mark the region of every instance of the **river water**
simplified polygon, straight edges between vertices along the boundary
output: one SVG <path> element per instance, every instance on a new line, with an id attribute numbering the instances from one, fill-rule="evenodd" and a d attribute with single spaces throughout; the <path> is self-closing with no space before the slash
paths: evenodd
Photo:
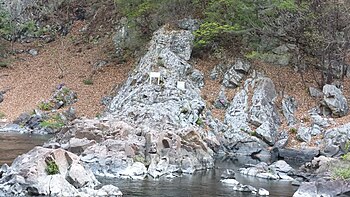
<path id="1" fill-rule="evenodd" d="M 50 136 L 36 135 L 29 134 L 7 133 L 0 133 L 0 165 L 6 163 L 10 165 L 15 158 L 20 155 L 27 152 L 33 148 L 38 145 L 42 145 L 44 142 L 48 140 Z"/>
<path id="2" fill-rule="evenodd" d="M 102 182 L 115 185 L 119 187 L 123 193 L 125 197 L 217 197 L 243 197 L 256 196 L 249 193 L 239 192 L 233 191 L 231 186 L 220 182 L 220 175 L 227 169 L 238 169 L 239 164 L 230 160 L 225 161 L 217 161 L 215 169 L 197 172 L 192 175 L 183 175 L 179 177 L 170 179 L 165 177 L 158 180 L 149 179 L 143 180 L 131 180 L 126 179 L 122 180 L 118 179 L 107 179 L 101 180 Z M 268 180 L 245 176 L 242 176 L 236 172 L 235 178 L 242 184 L 248 184 L 258 188 L 263 188 L 269 191 L 271 197 L 291 197 L 297 189 L 297 187 L 291 185 L 291 183 L 287 181 L 278 181 Z"/>
<path id="3" fill-rule="evenodd" d="M 237 169 L 243 164 L 231 159 L 224 160 L 217 159 L 215 169 L 197 172 L 192 175 L 182 175 L 178 177 L 169 179 L 165 177 L 158 180 L 149 179 L 143 180 L 115 179 L 104 179 L 100 180 L 102 183 L 111 184 L 118 186 L 126 197 L 217 197 L 233 197 L 254 196 L 247 193 L 237 192 L 233 191 L 231 186 L 220 182 L 220 175 L 227 169 Z M 49 138 L 48 136 L 16 134 L 14 133 L 0 133 L 0 165 L 6 163 L 10 164 L 19 155 L 27 152 L 37 145 L 41 145 Z M 252 177 L 242 176 L 236 172 L 236 179 L 243 184 L 248 184 L 258 188 L 262 188 L 267 189 L 272 197 L 288 197 L 293 195 L 297 188 L 286 181 L 275 181 L 256 178 Z"/>

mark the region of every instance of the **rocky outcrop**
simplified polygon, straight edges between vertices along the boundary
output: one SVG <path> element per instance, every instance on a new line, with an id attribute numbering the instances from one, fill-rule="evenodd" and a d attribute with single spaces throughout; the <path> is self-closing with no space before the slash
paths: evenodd
<path id="1" fill-rule="evenodd" d="M 323 113 L 328 116 L 327 112 L 329 111 L 332 116 L 335 117 L 342 117 L 348 114 L 348 106 L 347 101 L 340 89 L 333 85 L 330 85 L 326 84 L 323 88 L 323 92 L 324 96 L 323 101 L 323 105 L 325 108 Z"/>
<path id="2" fill-rule="evenodd" d="M 164 132 L 160 132 L 147 128 L 139 128 L 133 127 L 124 122 L 117 121 L 111 116 L 109 116 L 110 120 L 106 117 L 100 120 L 96 119 L 92 120 L 87 119 L 74 121 L 71 129 L 61 132 L 58 136 L 62 148 L 74 151 L 81 155 L 81 159 L 89 166 L 95 175 L 102 176 L 126 178 L 141 179 L 148 175 L 152 177 L 158 177 L 173 173 L 192 173 L 197 170 L 205 169 L 213 167 L 213 163 L 212 152 L 196 130 L 190 128 Z"/>
<path id="3" fill-rule="evenodd" d="M 16 158 L 11 166 L 2 172 L 2 177 L 0 180 L 0 196 L 23 195 L 27 194 L 32 195 L 73 196 L 88 196 L 92 194 L 91 192 L 87 193 L 85 189 L 90 188 L 87 190 L 97 192 L 94 189 L 99 183 L 91 171 L 83 165 L 78 156 L 61 149 L 50 149 L 39 147 L 37 147 L 27 153 Z M 122 194 L 117 187 L 113 195 L 121 196 Z"/>
<path id="4" fill-rule="evenodd" d="M 333 181 L 317 180 L 319 181 L 309 182 L 303 182 L 298 189 L 294 194 L 293 197 L 301 197 L 332 196 L 348 196 L 350 193 L 350 186 L 349 182 L 337 180 Z"/>
<path id="5" fill-rule="evenodd" d="M 71 127 L 64 130 L 57 136 L 57 142 L 65 149 L 74 151 L 82 156 L 82 160 L 89 166 L 96 175 L 103 176 L 138 178 L 143 178 L 147 175 L 155 178 L 172 173 L 192 173 L 197 170 L 211 168 L 213 167 L 213 148 L 220 146 L 214 134 L 216 128 L 215 121 L 206 108 L 205 102 L 201 97 L 199 88 L 204 85 L 203 74 L 199 71 L 194 69 L 187 61 L 191 57 L 193 36 L 191 31 L 181 30 L 171 30 L 163 28 L 155 32 L 148 51 L 135 68 L 125 83 L 112 99 L 104 116 L 99 119 L 84 119 L 74 121 Z M 203 130 L 205 125 L 209 126 L 209 130 Z"/>
<path id="6" fill-rule="evenodd" d="M 274 145 L 277 135 L 277 130 L 280 124 L 280 120 L 274 101 L 277 96 L 276 90 L 274 85 L 271 79 L 262 77 L 264 78 L 258 78 L 253 81 L 253 86 L 256 86 L 254 92 L 252 99 L 252 105 L 250 111 L 250 123 L 256 127 L 257 127 L 256 132 L 257 136 L 261 137 L 264 141 L 270 145 Z"/>
<path id="7" fill-rule="evenodd" d="M 245 185 L 238 182 L 237 180 L 233 179 L 223 179 L 219 181 L 222 182 L 224 184 L 230 185 L 232 187 L 233 191 L 237 191 L 247 193 L 251 193 L 252 195 L 265 196 L 269 196 L 269 191 L 263 188 L 260 188 L 258 189 L 250 185 Z"/>
<path id="8" fill-rule="evenodd" d="M 194 71 L 189 63 L 186 62 L 191 56 L 193 36 L 190 31 L 178 30 L 180 31 L 169 31 L 164 28 L 155 33 L 147 53 L 140 61 L 139 64 L 115 97 L 113 98 L 109 107 L 109 112 L 119 119 L 139 125 L 149 126 L 150 128 L 162 130 L 174 127 L 184 127 L 188 125 L 196 125 L 198 121 L 204 119 L 203 114 L 206 105 L 200 96 L 200 92 L 195 83 L 191 80 L 191 76 Z M 159 72 L 161 78 L 158 84 L 152 83 L 149 76 L 150 72 Z M 177 88 L 177 81 L 185 82 L 185 90 Z"/>
<path id="9" fill-rule="evenodd" d="M 258 77 L 254 79 L 247 79 L 245 83 L 244 88 L 237 93 L 226 111 L 224 122 L 228 127 L 223 134 L 222 144 L 228 152 L 233 152 L 237 154 L 252 155 L 264 155 L 269 157 L 270 153 L 266 150 L 269 145 L 274 145 L 277 139 L 277 133 L 280 121 L 274 102 L 276 95 L 275 88 L 271 79 L 264 77 Z M 249 98 L 250 94 L 254 95 L 250 98 Z"/>
<path id="10" fill-rule="evenodd" d="M 349 123 L 333 128 L 329 129 L 324 132 L 324 136 L 322 142 L 322 153 L 326 155 L 327 156 L 333 156 L 337 154 L 344 153 L 348 151 L 347 143 L 349 142 L 350 138 L 350 123 Z"/>
<path id="11" fill-rule="evenodd" d="M 313 87 L 309 87 L 309 93 L 311 97 L 318 98 L 322 98 L 323 96 L 322 90 L 321 92 L 319 89 Z"/>
<path id="12" fill-rule="evenodd" d="M 307 162 L 311 162 L 314 157 L 319 156 L 320 152 L 320 150 L 316 148 L 304 148 L 300 149 L 282 148 L 277 148 L 276 153 L 278 154 L 278 158 L 280 158 L 288 162 L 295 163 L 293 164 L 301 165 Z"/>
<path id="13" fill-rule="evenodd" d="M 234 88 L 238 87 L 241 83 L 241 82 L 244 77 L 248 72 L 251 66 L 250 63 L 247 62 L 240 59 L 237 59 L 233 65 L 229 65 L 227 70 L 224 76 L 222 84 L 226 87 L 229 88 Z"/>
<path id="14" fill-rule="evenodd" d="M 288 126 L 289 126 L 293 125 L 297 123 L 297 121 L 294 115 L 295 112 L 297 108 L 297 103 L 294 97 L 290 96 L 286 96 L 282 101 L 282 106 L 283 114 L 287 121 Z"/>
<path id="15" fill-rule="evenodd" d="M 282 179 L 284 180 L 293 181 L 294 179 L 288 175 L 294 175 L 294 169 L 288 164 L 284 161 L 280 160 L 276 162 L 270 165 L 270 166 L 263 162 L 260 163 L 256 165 L 252 165 L 251 167 L 245 168 L 241 168 L 240 167 L 239 172 L 244 175 L 252 176 L 265 179 L 276 180 Z"/>

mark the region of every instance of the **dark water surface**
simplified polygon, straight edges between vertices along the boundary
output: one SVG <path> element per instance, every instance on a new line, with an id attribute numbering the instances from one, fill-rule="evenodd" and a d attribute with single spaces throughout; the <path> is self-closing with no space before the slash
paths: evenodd
<path id="1" fill-rule="evenodd" d="M 10 165 L 16 157 L 24 153 L 26 153 L 33 148 L 38 145 L 42 145 L 45 142 L 51 137 L 47 135 L 34 135 L 30 134 L 8 133 L 0 133 L 0 165 L 6 163 Z"/>
<path id="2" fill-rule="evenodd" d="M 158 180 L 148 179 L 144 180 L 106 179 L 100 180 L 102 183 L 111 184 L 118 186 L 126 197 L 217 197 L 230 197 L 255 196 L 248 193 L 236 192 L 233 191 L 231 186 L 220 182 L 220 175 L 227 169 L 233 169 L 237 170 L 242 164 L 234 160 L 230 160 L 220 161 L 218 158 L 215 169 L 197 172 L 193 175 L 182 175 L 182 176 L 170 179 L 165 177 Z M 0 133 L 0 166 L 4 163 L 11 164 L 14 159 L 19 155 L 27 152 L 37 145 L 41 145 L 48 140 L 50 136 L 35 135 L 11 133 Z M 236 173 L 236 179 L 243 184 L 248 184 L 258 188 L 263 188 L 270 191 L 270 197 L 288 197 L 293 195 L 297 187 L 292 186 L 290 182 L 284 181 L 274 181 L 268 180 L 245 176 Z"/>

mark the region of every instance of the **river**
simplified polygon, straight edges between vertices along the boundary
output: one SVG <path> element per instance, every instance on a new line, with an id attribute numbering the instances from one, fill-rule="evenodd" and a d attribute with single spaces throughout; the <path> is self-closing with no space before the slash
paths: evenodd
<path id="1" fill-rule="evenodd" d="M 217 159 L 215 165 L 215 169 L 197 172 L 192 175 L 182 175 L 178 177 L 169 179 L 165 177 L 158 180 L 149 179 L 141 180 L 119 179 L 104 179 L 100 180 L 102 183 L 113 184 L 119 187 L 123 193 L 125 197 L 193 197 L 231 197 L 254 196 L 247 193 L 238 192 L 234 192 L 231 186 L 220 182 L 220 175 L 227 169 L 237 169 L 242 165 L 239 161 L 231 159 L 221 160 L 223 159 Z M 21 134 L 9 133 L 0 133 L 0 165 L 6 163 L 10 164 L 19 155 L 27 152 L 34 147 L 38 145 L 42 145 L 49 138 L 48 136 Z M 248 184 L 258 188 L 263 188 L 270 191 L 270 197 L 288 197 L 293 195 L 297 188 L 286 181 L 274 181 L 244 176 L 236 173 L 236 179 L 243 184 Z"/>

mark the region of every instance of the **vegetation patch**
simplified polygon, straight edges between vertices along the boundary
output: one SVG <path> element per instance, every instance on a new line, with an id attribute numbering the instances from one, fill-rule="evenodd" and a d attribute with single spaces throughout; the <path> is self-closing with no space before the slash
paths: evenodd
<path id="1" fill-rule="evenodd" d="M 202 126 L 204 123 L 202 118 L 198 117 L 197 121 L 196 119 L 196 123 L 198 126 Z"/>
<path id="2" fill-rule="evenodd" d="M 46 171 L 48 175 L 53 175 L 58 174 L 60 173 L 59 168 L 55 161 L 54 160 L 50 160 L 46 162 L 47 164 Z"/>
<path id="3" fill-rule="evenodd" d="M 342 160 L 349 161 L 350 163 L 350 152 L 348 152 L 348 153 L 342 156 L 341 157 Z"/>
<path id="4" fill-rule="evenodd" d="M 350 180 L 350 166 L 346 166 L 348 167 L 340 167 L 336 168 L 333 170 L 333 174 L 334 178 L 338 179 L 349 180 Z"/>
<path id="5" fill-rule="evenodd" d="M 297 132 L 297 129 L 293 127 L 289 129 L 289 133 L 294 134 L 298 133 Z"/>
<path id="6" fill-rule="evenodd" d="M 65 124 L 60 115 L 58 114 L 55 115 L 46 120 L 41 122 L 40 125 L 40 127 L 45 128 L 57 129 L 61 129 Z"/>
<path id="7" fill-rule="evenodd" d="M 91 79 L 84 79 L 83 82 L 85 85 L 93 85 L 93 80 Z"/>
<path id="8" fill-rule="evenodd" d="M 6 117 L 5 113 L 1 112 L 0 113 L 0 119 L 2 119 Z"/>
<path id="9" fill-rule="evenodd" d="M 39 109 L 44 111 L 48 111 L 53 109 L 54 108 L 54 104 L 50 101 L 43 101 L 39 103 L 38 106 Z"/>

